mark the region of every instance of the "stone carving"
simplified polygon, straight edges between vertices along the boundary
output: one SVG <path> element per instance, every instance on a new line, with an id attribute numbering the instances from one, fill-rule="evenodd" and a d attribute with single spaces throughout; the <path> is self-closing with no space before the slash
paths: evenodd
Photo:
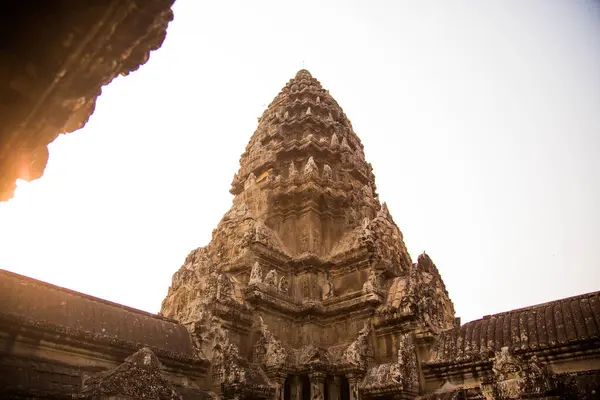
<path id="1" fill-rule="evenodd" d="M 301 281 L 302 281 L 302 290 L 303 298 L 306 299 L 310 299 L 310 282 L 308 277 L 303 277 Z"/>
<path id="2" fill-rule="evenodd" d="M 359 392 L 359 387 L 358 382 L 351 382 L 350 385 L 350 400 L 358 400 L 360 399 Z"/>
<path id="3" fill-rule="evenodd" d="M 285 364 L 288 360 L 289 356 L 289 352 L 280 341 L 277 340 L 272 333 L 271 333 L 261 317 L 259 317 L 259 330 L 260 338 L 255 345 L 254 350 L 254 356 L 255 360 L 268 366 L 275 366 Z"/>
<path id="4" fill-rule="evenodd" d="M 297 364 L 302 366 L 317 365 L 326 365 L 330 362 L 327 350 L 322 348 L 317 347 L 311 344 L 301 347 L 297 352 L 296 358 L 297 360 Z"/>
<path id="5" fill-rule="evenodd" d="M 368 293 L 375 293 L 379 292 L 379 287 L 378 278 L 376 274 L 375 270 L 372 269 L 369 274 L 369 276 L 367 280 L 363 285 L 363 292 Z"/>
<path id="6" fill-rule="evenodd" d="M 415 349 L 411 334 L 404 334 L 400 336 L 397 362 L 393 363 L 386 363 L 370 368 L 365 379 L 363 390 L 367 392 L 375 392 L 392 387 L 398 387 L 415 392 L 418 390 L 418 373 Z"/>
<path id="7" fill-rule="evenodd" d="M 322 390 L 321 389 L 321 385 L 323 384 L 316 382 L 311 382 L 311 394 L 312 392 L 311 400 L 324 400 L 324 395 Z"/>
<path id="8" fill-rule="evenodd" d="M 217 280 L 217 287 L 216 296 L 218 300 L 225 300 L 232 299 L 233 295 L 234 285 L 230 277 L 226 274 L 219 274 Z"/>
<path id="9" fill-rule="evenodd" d="M 323 290 L 322 299 L 325 300 L 326 300 L 334 296 L 334 287 L 332 282 L 328 279 L 329 280 L 326 280 Z"/>
<path id="10" fill-rule="evenodd" d="M 305 177 L 316 176 L 318 175 L 318 169 L 315 162 L 313 157 L 311 155 L 308 160 L 307 164 L 305 166 L 304 171 L 304 175 Z"/>
<path id="11" fill-rule="evenodd" d="M 419 383 L 418 377 L 417 360 L 415 351 L 416 351 L 412 336 L 412 334 L 408 333 L 402 335 L 398 343 L 399 345 L 397 364 L 398 365 L 399 375 L 402 377 L 403 383 L 406 387 L 417 387 Z M 395 378 L 398 375 L 394 374 Z"/>
<path id="12" fill-rule="evenodd" d="M 370 325 L 365 322 L 365 325 L 359 332 L 357 339 L 352 343 L 348 346 L 343 355 L 342 363 L 351 365 L 355 367 L 364 368 L 366 367 L 366 358 L 368 351 L 368 336 L 370 333 Z"/>
<path id="13" fill-rule="evenodd" d="M 322 177 L 324 181 L 328 181 L 332 179 L 332 171 L 331 167 L 327 164 L 325 164 L 323 169 L 323 173 Z"/>
<path id="14" fill-rule="evenodd" d="M 273 287 L 277 287 L 277 274 L 276 270 L 273 269 L 269 271 L 265 277 L 264 282 L 266 284 Z"/>
<path id="15" fill-rule="evenodd" d="M 292 179 L 298 176 L 298 172 L 293 161 L 290 163 L 289 170 L 289 179 Z"/>
<path id="16" fill-rule="evenodd" d="M 278 288 L 279 292 L 283 293 L 284 294 L 288 294 L 289 287 L 289 283 L 287 277 L 284 275 L 282 275 L 279 282 Z"/>
<path id="17" fill-rule="evenodd" d="M 429 256 L 424 253 L 418 257 L 418 262 L 410 267 L 407 274 L 394 279 L 389 287 L 385 304 L 377 311 L 382 313 L 391 312 L 398 312 L 417 315 L 427 329 L 435 333 L 451 328 L 454 322 L 454 307 L 448 295 L 440 275 Z"/>
<path id="18" fill-rule="evenodd" d="M 154 353 L 148 348 L 143 348 L 127 358 L 123 364 L 112 370 L 101 372 L 85 380 L 82 392 L 72 397 L 82 399 L 95 398 L 107 396 L 114 397 L 166 399 L 173 400 L 182 398 L 170 383 L 161 373 L 162 365 Z"/>
<path id="19" fill-rule="evenodd" d="M 341 146 L 342 149 L 351 150 L 350 146 L 348 144 L 346 137 L 343 137 L 342 141 Z"/>
<path id="20" fill-rule="evenodd" d="M 249 282 L 249 284 L 254 284 L 262 282 L 262 268 L 259 262 L 257 261 L 256 261 L 253 266 L 251 272 Z"/>
<path id="21" fill-rule="evenodd" d="M 503 347 L 500 351 L 495 353 L 492 369 L 492 374 L 483 379 L 482 386 L 482 392 L 487 400 L 522 399 L 520 398 L 542 397 L 552 392 L 556 387 L 555 378 L 545 364 L 541 363 L 534 354 L 528 361 L 513 354 L 508 347 Z"/>
<path id="22" fill-rule="evenodd" d="M 331 147 L 334 148 L 338 147 L 339 145 L 339 143 L 337 135 L 334 132 L 331 138 Z M 332 120 L 333 118 L 330 113 L 329 116 L 330 116 Z"/>

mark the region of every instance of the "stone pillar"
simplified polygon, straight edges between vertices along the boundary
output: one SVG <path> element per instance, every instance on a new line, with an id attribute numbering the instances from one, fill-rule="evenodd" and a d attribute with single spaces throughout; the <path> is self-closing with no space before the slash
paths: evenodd
<path id="1" fill-rule="evenodd" d="M 358 375 L 354 374 L 348 374 L 347 377 L 349 384 L 350 400 L 361 400 L 361 396 L 359 388 L 359 385 L 362 380 L 362 377 Z"/>
<path id="2" fill-rule="evenodd" d="M 309 374 L 310 384 L 310 400 L 324 400 L 324 386 L 325 374 L 321 372 L 314 372 Z"/>
<path id="3" fill-rule="evenodd" d="M 277 375 L 272 378 L 272 382 L 273 381 L 275 385 L 275 389 L 274 400 L 284 400 L 285 382 L 285 380 L 286 376 L 277 374 Z"/>
<path id="4" fill-rule="evenodd" d="M 341 400 L 341 378 L 338 376 L 333 376 L 328 382 L 328 400 Z"/>
<path id="5" fill-rule="evenodd" d="M 302 382 L 300 378 L 301 377 L 296 375 L 291 377 L 290 376 L 291 382 L 290 381 L 291 390 L 290 392 L 291 398 L 290 400 L 302 400 Z"/>

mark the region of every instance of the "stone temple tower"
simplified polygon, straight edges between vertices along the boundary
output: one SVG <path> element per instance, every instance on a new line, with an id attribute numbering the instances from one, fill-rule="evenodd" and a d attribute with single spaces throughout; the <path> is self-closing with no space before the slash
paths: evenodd
<path id="1" fill-rule="evenodd" d="M 386 205 L 379 202 L 371 165 L 366 162 L 363 147 L 350 122 L 337 102 L 307 70 L 301 70 L 285 86 L 265 111 L 240 160 L 240 167 L 232 182 L 233 204 L 214 231 L 210 244 L 190 253 L 181 269 L 174 274 L 171 286 L 162 306 L 161 314 L 183 323 L 191 333 L 199 356 L 210 359 L 212 381 L 216 391 L 226 398 L 259 398 L 329 400 L 390 396 L 412 398 L 419 392 L 422 376 L 419 365 L 437 334 L 454 326 L 454 308 L 436 267 L 425 253 L 413 264 L 402 236 Z"/>

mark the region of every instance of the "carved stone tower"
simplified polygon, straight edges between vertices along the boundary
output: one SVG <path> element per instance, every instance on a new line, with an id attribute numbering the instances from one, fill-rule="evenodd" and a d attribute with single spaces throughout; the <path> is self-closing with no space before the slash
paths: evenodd
<path id="1" fill-rule="evenodd" d="M 413 264 L 404 244 L 402 234 L 394 222 L 386 205 L 379 202 L 371 166 L 365 160 L 362 144 L 340 106 L 308 71 L 302 69 L 281 91 L 260 118 L 258 126 L 240 160 L 240 168 L 232 183 L 233 205 L 220 222 L 209 244 L 192 252 L 175 276 L 160 313 L 184 323 L 193 335 L 198 353 L 212 361 L 212 376 L 215 389 L 225 397 L 330 400 L 389 395 L 411 398 L 419 392 L 420 373 L 419 360 L 427 353 L 434 336 L 454 325 L 454 310 L 437 269 L 425 253 Z"/>

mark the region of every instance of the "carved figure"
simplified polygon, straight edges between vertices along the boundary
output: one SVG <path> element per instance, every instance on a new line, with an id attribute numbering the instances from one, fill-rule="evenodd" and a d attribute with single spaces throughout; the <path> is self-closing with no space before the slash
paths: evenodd
<path id="1" fill-rule="evenodd" d="M 288 294 L 289 287 L 289 283 L 287 277 L 284 275 L 283 274 L 279 282 L 278 288 L 279 292 L 283 293 L 284 294 Z"/>
<path id="2" fill-rule="evenodd" d="M 224 300 L 231 299 L 233 290 L 233 284 L 231 280 L 228 275 L 224 274 L 219 274 L 217 281 L 217 286 L 216 297 L 220 300 Z"/>
<path id="3" fill-rule="evenodd" d="M 371 269 L 369 276 L 367 280 L 363 285 L 363 292 L 368 293 L 376 292 L 379 290 L 378 281 L 376 273 L 374 269 Z"/>
<path id="4" fill-rule="evenodd" d="M 311 155 L 308 160 L 306 166 L 305 164 L 304 172 L 304 176 L 308 177 L 309 176 L 314 176 L 318 174 L 318 169 L 313 157 Z"/>
<path id="5" fill-rule="evenodd" d="M 325 164 L 323 168 L 323 180 L 327 181 L 332 179 L 332 170 L 330 166 L 326 164 Z"/>
<path id="6" fill-rule="evenodd" d="M 323 292 L 322 299 L 325 300 L 326 300 L 334 296 L 334 287 L 332 282 L 328 279 L 325 283 L 325 287 L 323 288 Z"/>
<path id="7" fill-rule="evenodd" d="M 276 270 L 273 269 L 269 271 L 265 277 L 264 281 L 267 285 L 275 287 L 277 286 L 277 274 Z"/>
<path id="8" fill-rule="evenodd" d="M 311 386 L 312 395 L 311 400 L 324 400 L 324 396 L 322 390 L 321 392 L 320 384 L 316 383 L 312 383 Z"/>
<path id="9" fill-rule="evenodd" d="M 253 284 L 262 282 L 262 268 L 259 262 L 257 261 L 256 261 L 253 266 L 251 272 L 249 282 L 249 284 Z"/>

